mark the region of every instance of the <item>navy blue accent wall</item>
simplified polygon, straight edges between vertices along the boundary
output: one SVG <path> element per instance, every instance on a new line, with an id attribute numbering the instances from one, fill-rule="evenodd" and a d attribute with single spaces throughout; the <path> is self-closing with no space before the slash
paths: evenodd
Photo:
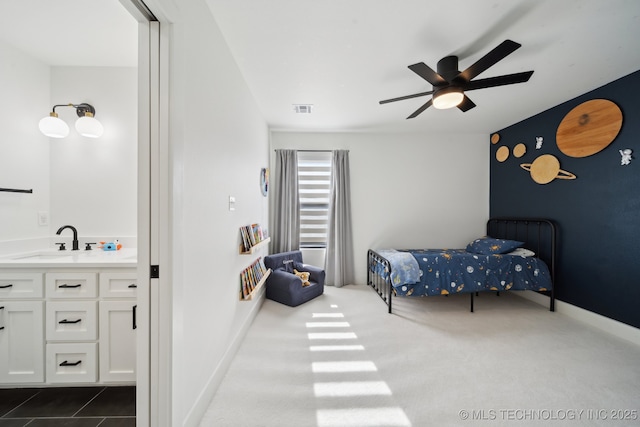
<path id="1" fill-rule="evenodd" d="M 558 268 L 556 282 L 556 296 L 560 300 L 636 327 L 640 326 L 640 70 L 629 75 L 497 132 L 500 136 L 499 142 L 490 146 L 490 216 L 522 216 L 551 218 L 559 224 Z M 556 130 L 566 114 L 581 103 L 593 99 L 605 99 L 615 102 L 623 112 L 623 123 L 619 135 L 607 148 L 589 157 L 575 158 L 564 155 L 556 145 Z M 561 169 L 577 175 L 575 180 L 556 179 L 545 185 L 537 184 L 520 164 L 530 164 L 541 154 L 552 154 L 559 159 Z M 633 159 L 629 165 L 622 166 L 619 150 L 633 149 Z M 522 158 L 514 158 L 512 148 L 521 141 L 527 146 L 527 152 Z M 510 154 L 505 162 L 496 161 L 496 152 L 500 146 L 508 146 Z M 536 136 L 542 136 L 545 140 L 541 149 L 536 149 Z"/>

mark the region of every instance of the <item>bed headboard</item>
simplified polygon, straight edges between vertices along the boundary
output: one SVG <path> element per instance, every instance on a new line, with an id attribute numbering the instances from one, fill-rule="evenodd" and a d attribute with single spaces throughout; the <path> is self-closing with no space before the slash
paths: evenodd
<path id="1" fill-rule="evenodd" d="M 557 227 L 553 220 L 542 218 L 520 218 L 498 217 L 489 219 L 487 223 L 487 235 L 496 238 L 516 240 L 525 242 L 524 247 L 535 252 L 537 257 L 541 258 L 546 263 L 550 270 L 551 278 L 555 288 L 556 251 Z"/>

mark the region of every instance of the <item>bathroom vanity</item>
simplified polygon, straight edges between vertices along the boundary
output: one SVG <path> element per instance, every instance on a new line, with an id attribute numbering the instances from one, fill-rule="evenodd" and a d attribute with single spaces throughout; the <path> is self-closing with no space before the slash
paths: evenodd
<path id="1" fill-rule="evenodd" d="M 135 383 L 137 282 L 136 273 L 137 258 L 135 249 L 124 249 L 117 251 L 40 251 L 0 257 L 0 386 L 25 387 L 48 385 L 78 385 L 99 384 L 122 385 Z"/>

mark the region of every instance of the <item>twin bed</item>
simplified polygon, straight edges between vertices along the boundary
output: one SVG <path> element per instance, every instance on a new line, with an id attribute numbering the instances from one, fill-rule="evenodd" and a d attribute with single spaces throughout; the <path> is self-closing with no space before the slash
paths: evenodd
<path id="1" fill-rule="evenodd" d="M 486 235 L 469 243 L 465 249 L 401 249 L 369 250 L 367 257 L 367 284 L 373 288 L 388 306 L 388 312 L 392 313 L 392 298 L 399 296 L 427 296 L 466 293 L 470 294 L 470 310 L 474 312 L 474 296 L 481 292 L 499 292 L 515 290 L 530 290 L 544 293 L 550 296 L 550 311 L 554 311 L 554 286 L 556 259 L 556 226 L 551 220 L 527 218 L 492 218 L 487 222 Z"/>

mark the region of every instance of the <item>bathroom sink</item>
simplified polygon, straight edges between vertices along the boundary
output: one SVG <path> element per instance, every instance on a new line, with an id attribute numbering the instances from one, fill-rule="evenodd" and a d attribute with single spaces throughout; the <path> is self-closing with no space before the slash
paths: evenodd
<path id="1" fill-rule="evenodd" d="M 71 257 L 71 254 L 67 253 L 47 252 L 40 253 L 35 253 L 13 257 L 12 260 L 58 260 L 67 257 Z"/>

